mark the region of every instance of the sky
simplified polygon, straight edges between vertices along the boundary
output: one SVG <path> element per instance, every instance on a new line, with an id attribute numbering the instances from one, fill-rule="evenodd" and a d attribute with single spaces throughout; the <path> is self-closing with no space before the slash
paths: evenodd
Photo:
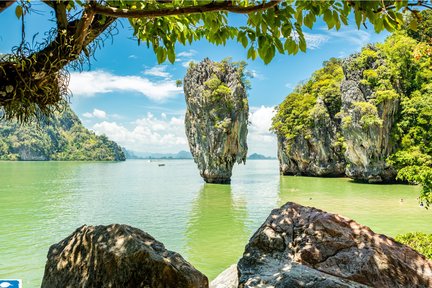
<path id="1" fill-rule="evenodd" d="M 358 51 L 367 43 L 382 42 L 388 33 L 376 34 L 372 28 L 358 30 L 351 18 L 349 25 L 338 30 L 328 30 L 325 24 L 320 21 L 311 29 L 304 27 L 308 48 L 305 54 L 301 52 L 296 55 L 277 55 L 270 64 L 265 65 L 261 59 L 247 60 L 247 50 L 235 41 L 230 41 L 224 46 L 215 46 L 203 40 L 187 46 L 180 45 L 176 46 L 177 58 L 175 63 L 158 64 L 152 49 L 143 44 L 139 46 L 132 36 L 132 31 L 127 21 L 123 20 L 117 23 L 116 35 L 104 43 L 103 47 L 96 52 L 94 60 L 81 71 L 70 71 L 71 106 L 86 127 L 100 134 L 104 134 L 127 149 L 136 152 L 175 153 L 181 150 L 189 150 L 184 130 L 184 116 L 186 107 L 183 90 L 175 84 L 176 80 L 183 79 L 190 61 L 198 62 L 207 57 L 215 62 L 231 56 L 233 61 L 245 60 L 248 64 L 247 68 L 253 76 L 248 94 L 250 108 L 248 140 L 249 154 L 258 153 L 270 156 L 276 156 L 277 152 L 276 136 L 269 131 L 275 106 L 282 102 L 297 84 L 305 80 L 327 60 L 332 57 L 346 57 Z M 14 6 L 0 14 L 0 54 L 9 53 L 13 47 L 19 45 L 21 37 L 21 23 L 16 19 Z M 35 42 L 43 37 L 53 24 L 52 15 L 45 4 L 32 1 L 34 10 L 31 14 L 26 16 L 26 37 L 30 42 L 36 33 Z M 229 22 L 241 23 L 246 16 L 242 15 L 230 15 Z"/>

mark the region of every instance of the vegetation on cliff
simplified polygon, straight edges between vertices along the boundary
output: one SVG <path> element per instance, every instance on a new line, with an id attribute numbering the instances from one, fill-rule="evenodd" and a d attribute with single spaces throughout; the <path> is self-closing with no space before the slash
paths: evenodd
<path id="1" fill-rule="evenodd" d="M 201 63 L 190 65 L 184 80 L 184 89 L 187 108 L 185 117 L 186 135 L 188 139 L 190 150 L 204 180 L 210 183 L 229 183 L 234 163 L 245 163 L 247 154 L 247 145 L 246 141 L 247 135 L 248 113 L 249 109 L 246 91 L 247 87 L 245 67 L 245 63 L 237 63 L 226 60 L 219 62 L 214 62 L 206 58 Z"/>
<path id="2" fill-rule="evenodd" d="M 422 193 L 420 199 L 428 205 L 432 202 L 432 36 L 429 24 L 432 22 L 432 11 L 423 11 L 419 29 L 413 30 L 412 26 L 407 25 L 404 30 L 395 33 L 386 39 L 384 43 L 366 47 L 357 55 L 341 62 L 333 59 L 325 63 L 323 68 L 314 73 L 310 80 L 296 88 L 277 109 L 272 128 L 278 136 L 289 140 L 284 149 L 289 150 L 289 145 L 301 133 L 312 130 L 316 124 L 313 120 L 316 115 L 317 99 L 323 99 L 328 109 L 340 122 L 340 129 L 352 138 L 363 138 L 355 139 L 339 138 L 344 146 L 354 145 L 353 141 L 362 142 L 360 146 L 376 136 L 378 132 L 385 136 L 391 134 L 384 148 L 381 139 L 370 148 L 387 152 L 380 155 L 387 166 L 397 170 L 397 179 L 422 184 Z M 346 96 L 341 94 L 340 86 L 344 75 L 351 81 L 358 81 L 358 88 L 366 97 L 366 101 L 356 101 L 355 97 L 349 98 L 351 109 L 341 109 L 340 100 L 347 101 Z M 360 125 L 359 131 L 354 129 L 354 124 Z M 371 139 L 364 139 L 367 135 Z M 349 158 L 346 165 L 350 165 Z"/>
<path id="3" fill-rule="evenodd" d="M 63 112 L 56 112 L 50 118 L 45 121 L 34 122 L 26 124 L 21 124 L 15 121 L 0 121 L 0 160 L 74 160 L 81 161 L 85 160 L 106 161 L 117 161 L 125 160 L 124 154 L 120 146 L 103 135 L 99 136 L 85 128 L 79 119 L 68 105 Z"/>

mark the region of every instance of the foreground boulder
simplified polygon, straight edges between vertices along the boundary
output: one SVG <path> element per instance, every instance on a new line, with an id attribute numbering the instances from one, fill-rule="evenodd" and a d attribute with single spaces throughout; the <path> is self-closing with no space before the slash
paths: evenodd
<path id="1" fill-rule="evenodd" d="M 185 128 L 190 150 L 204 180 L 209 183 L 230 183 L 231 174 L 234 163 L 241 163 L 246 161 L 247 149 L 248 104 L 245 85 L 243 81 L 243 66 L 224 61 L 218 63 L 205 59 L 197 64 L 191 64 L 184 79 L 184 90 L 187 107 L 185 118 Z"/>
<path id="2" fill-rule="evenodd" d="M 208 287 L 208 279 L 185 260 L 177 253 L 165 249 L 164 245 L 148 234 L 138 229 L 125 225 L 114 224 L 107 226 L 83 226 L 79 228 L 72 234 L 58 243 L 51 246 L 48 253 L 48 258 L 42 283 L 42 288 L 83 287 L 135 287 L 171 287 L 175 288 L 186 287 L 191 288 Z"/>
<path id="3" fill-rule="evenodd" d="M 416 251 L 385 236 L 376 233 L 352 220 L 311 207 L 306 207 L 289 202 L 280 208 L 273 210 L 265 222 L 252 237 L 246 247 L 243 257 L 238 263 L 239 287 L 389 287 L 432 287 L 432 263 Z"/>

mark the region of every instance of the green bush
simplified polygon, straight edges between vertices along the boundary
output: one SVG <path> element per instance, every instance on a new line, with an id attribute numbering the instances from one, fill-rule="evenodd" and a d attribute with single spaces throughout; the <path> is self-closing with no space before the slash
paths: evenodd
<path id="1" fill-rule="evenodd" d="M 412 248 L 429 259 L 432 259 L 432 234 L 427 234 L 419 232 L 414 232 L 416 233 L 411 233 L 396 235 L 395 240 L 408 246 Z"/>

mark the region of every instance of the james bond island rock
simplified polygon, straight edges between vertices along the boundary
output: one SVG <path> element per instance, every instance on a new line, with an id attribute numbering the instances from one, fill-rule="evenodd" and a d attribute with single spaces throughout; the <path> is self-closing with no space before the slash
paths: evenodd
<path id="1" fill-rule="evenodd" d="M 231 174 L 234 163 L 245 163 L 247 152 L 247 144 L 248 104 L 244 79 L 243 64 L 235 64 L 225 61 L 218 63 L 205 58 L 202 62 L 190 66 L 184 79 L 184 90 L 187 107 L 185 118 L 186 135 L 188 139 L 190 150 L 204 180 L 209 183 L 230 183 Z"/>
<path id="2" fill-rule="evenodd" d="M 121 147 L 115 142 L 110 140 L 104 135 L 98 135 L 84 127 L 77 115 L 72 111 L 71 107 L 67 105 L 62 112 L 55 112 L 45 121 L 33 122 L 22 125 L 16 121 L 8 120 L 4 120 L 0 121 L 0 160 L 43 161 L 47 160 L 72 161 L 125 161 L 125 156 Z"/>
<path id="3" fill-rule="evenodd" d="M 177 253 L 165 249 L 164 245 L 148 234 L 138 229 L 125 225 L 114 224 L 106 226 L 83 226 L 79 228 L 72 234 L 60 242 L 51 246 L 48 253 L 48 257 L 41 288 L 84 287 L 93 288 L 116 287 L 139 287 L 164 288 L 168 287 L 177 288 L 204 288 L 208 287 L 208 279 L 185 260 Z"/>
<path id="4" fill-rule="evenodd" d="M 278 135 L 280 170 L 283 175 L 333 176 L 345 175 L 362 182 L 377 183 L 394 182 L 397 178 L 419 183 L 432 176 L 432 150 L 430 144 L 432 140 L 431 95 L 432 74 L 430 69 L 432 61 L 432 47 L 427 43 L 419 41 L 403 32 L 399 32 L 387 38 L 385 43 L 366 46 L 361 52 L 343 60 L 332 59 L 324 63 L 323 68 L 315 72 L 309 80 L 299 86 L 278 106 L 272 129 Z M 422 170 L 423 176 L 416 177 Z"/>
<path id="5" fill-rule="evenodd" d="M 239 287 L 320 287 L 432 287 L 432 262 L 414 250 L 383 235 L 378 234 L 348 218 L 325 212 L 315 208 L 302 206 L 297 204 L 288 202 L 280 208 L 273 210 L 265 222 L 252 237 L 247 245 L 243 256 L 238 263 Z"/>
<path id="6" fill-rule="evenodd" d="M 314 73 L 311 79 L 302 86 L 298 87 L 295 92 L 291 93 L 278 107 L 278 111 L 273 121 L 273 129 L 278 136 L 278 156 L 280 163 L 280 170 L 283 175 L 332 176 L 344 176 L 345 162 L 343 155 L 339 120 L 335 116 L 340 109 L 341 103 L 340 83 L 343 77 L 342 69 L 338 60 L 334 58 L 324 63 L 324 67 Z"/>

